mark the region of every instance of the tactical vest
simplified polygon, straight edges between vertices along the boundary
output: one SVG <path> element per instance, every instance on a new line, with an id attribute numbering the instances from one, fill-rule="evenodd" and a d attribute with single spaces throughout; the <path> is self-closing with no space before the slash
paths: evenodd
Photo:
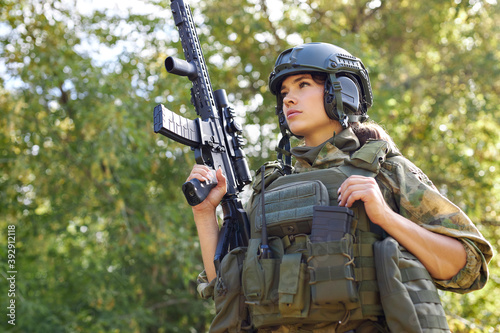
<path id="1" fill-rule="evenodd" d="M 361 200 L 350 207 L 353 215 L 351 227 L 338 237 L 320 242 L 313 242 L 310 237 L 315 206 L 337 206 L 337 189 L 350 175 L 376 176 L 387 151 L 386 142 L 374 141 L 355 152 L 342 166 L 289 175 L 276 178 L 276 171 L 272 166 L 267 170 L 265 204 L 267 231 L 272 254 L 272 259 L 259 259 L 259 246 L 261 241 L 262 220 L 260 182 L 254 186 L 255 197 L 248 212 L 252 231 L 242 275 L 243 292 L 250 310 L 253 323 L 256 327 L 300 323 L 320 323 L 362 319 L 374 319 L 383 315 L 378 289 L 373 254 L 373 244 L 382 237 L 373 231 L 374 225 L 370 223 Z"/>
<path id="2" fill-rule="evenodd" d="M 362 202 L 358 201 L 349 209 L 337 206 L 337 190 L 345 179 L 352 175 L 375 177 L 386 157 L 387 145 L 386 141 L 369 141 L 340 166 L 284 176 L 277 164 L 266 164 L 264 205 L 269 246 L 271 254 L 270 258 L 261 258 L 260 253 L 262 222 L 262 198 L 260 176 L 253 185 L 254 193 L 247 208 L 251 227 L 251 237 L 247 248 L 238 248 L 232 251 L 224 258 L 218 273 L 215 291 L 216 315 L 209 332 L 232 332 L 251 331 L 255 328 L 268 327 L 289 324 L 313 324 L 368 319 L 376 321 L 378 317 L 385 315 L 380 295 L 374 256 L 374 244 L 381 243 L 382 231 L 368 219 Z M 338 218 L 344 229 L 331 238 L 314 235 L 313 221 L 318 221 L 320 214 L 327 214 L 328 219 Z M 440 313 L 440 328 L 444 319 L 447 328 L 444 312 Z"/>

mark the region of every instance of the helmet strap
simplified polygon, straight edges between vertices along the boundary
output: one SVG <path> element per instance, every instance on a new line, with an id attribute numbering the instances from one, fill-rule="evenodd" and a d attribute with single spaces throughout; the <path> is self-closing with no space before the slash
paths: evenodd
<path id="1" fill-rule="evenodd" d="M 282 131 L 282 137 L 279 142 L 278 147 L 276 147 L 277 155 L 278 159 L 282 166 L 285 174 L 291 174 L 292 169 L 292 165 L 291 158 L 292 160 L 290 149 L 291 151 L 290 136 L 285 130 L 283 133 Z M 284 154 L 284 158 L 283 160 L 283 156 Z"/>
<path id="2" fill-rule="evenodd" d="M 369 118 L 369 116 L 365 114 L 361 115 L 347 115 L 347 116 L 349 123 L 359 122 L 361 123 L 365 121 Z"/>
<path id="3" fill-rule="evenodd" d="M 292 169 L 291 155 L 290 150 L 291 150 L 290 137 L 291 133 L 290 133 L 282 107 L 282 103 L 278 96 L 277 101 L 278 105 L 275 110 L 276 115 L 278 115 L 280 131 L 282 136 L 276 149 L 278 155 L 278 159 L 283 167 L 285 174 L 290 174 Z M 283 161 L 283 155 L 286 156 Z"/>

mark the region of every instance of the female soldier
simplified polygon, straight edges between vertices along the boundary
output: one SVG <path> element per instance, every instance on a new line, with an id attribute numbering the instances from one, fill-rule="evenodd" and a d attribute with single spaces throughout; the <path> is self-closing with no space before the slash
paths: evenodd
<path id="1" fill-rule="evenodd" d="M 225 192 L 225 179 L 220 169 L 216 173 L 218 184 L 204 201 L 192 209 L 199 236 L 205 270 L 199 277 L 201 295 L 208 297 L 213 296 L 216 279 L 219 284 L 215 291 L 217 314 L 210 331 L 309 332 L 378 332 L 398 329 L 384 304 L 381 311 L 379 287 L 373 287 L 375 280 L 380 285 L 381 266 L 388 258 L 379 259 L 372 246 L 388 236 L 421 262 L 438 288 L 459 292 L 466 292 L 484 287 L 487 279 L 487 265 L 492 255 L 491 247 L 463 212 L 441 195 L 421 171 L 398 153 L 389 135 L 376 123 L 363 123 L 368 117 L 366 113 L 372 102 L 371 88 L 367 72 L 361 61 L 339 47 L 323 43 L 309 43 L 284 51 L 278 58 L 269 83 L 271 92 L 277 96 L 277 111 L 284 140 L 281 149 L 286 148 L 289 133 L 303 139 L 304 146 L 292 148 L 290 153 L 297 161 L 291 175 L 278 177 L 279 181 L 270 175 L 287 174 L 287 165 L 265 169 L 266 180 L 254 184 L 254 195 L 247 206 L 253 238 L 260 244 L 260 231 L 268 224 L 273 259 L 254 258 L 255 247 L 250 242 L 244 265 L 240 263 L 238 272 L 243 270 L 237 291 L 244 299 L 232 304 L 237 307 L 246 304 L 250 319 L 245 318 L 247 310 L 229 311 L 227 306 L 217 306 L 217 294 L 226 294 L 230 281 L 214 268 L 213 260 L 218 238 L 218 226 L 215 210 Z M 285 197 L 292 193 L 281 185 L 302 186 L 304 179 L 319 179 L 329 195 L 325 205 L 352 208 L 355 222 L 346 236 L 326 244 L 327 252 L 339 244 L 350 244 L 347 250 L 321 257 L 311 236 L 310 224 L 295 221 L 285 231 L 275 228 L 260 209 L 263 200 L 268 201 L 268 194 L 260 194 L 263 185 Z M 214 176 L 212 171 L 204 165 L 195 165 L 187 180 L 195 178 L 204 181 Z M 448 325 L 442 322 L 435 324 L 422 322 L 422 317 L 439 317 L 433 312 L 419 316 L 420 326 L 446 331 Z M 308 268 L 294 279 L 287 280 L 288 271 L 302 266 Z M 332 271 L 337 271 L 332 263 L 341 259 L 342 277 L 332 277 Z M 301 200 L 293 199 L 283 209 L 294 209 L 302 204 Z M 274 260 L 270 272 L 265 272 L 264 260 Z M 269 281 L 252 288 L 252 283 L 258 283 L 259 279 Z M 330 277 L 319 278 L 326 268 Z M 297 290 L 288 295 L 291 284 Z M 302 230 L 299 234 L 287 230 Z M 226 316 L 240 316 L 232 320 Z M 353 267 L 349 273 L 345 267 Z M 296 263 L 286 267 L 288 262 Z"/>

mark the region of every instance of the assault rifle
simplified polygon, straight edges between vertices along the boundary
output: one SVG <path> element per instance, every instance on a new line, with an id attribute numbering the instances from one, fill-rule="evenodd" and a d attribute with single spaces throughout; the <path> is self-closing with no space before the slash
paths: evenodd
<path id="1" fill-rule="evenodd" d="M 235 113 L 229 105 L 225 90 L 220 89 L 213 92 L 208 72 L 189 6 L 182 0 L 171 0 L 171 8 L 175 24 L 178 30 L 183 50 L 186 60 L 170 57 L 166 58 L 165 65 L 167 72 L 182 76 L 186 76 L 192 81 L 191 96 L 191 102 L 194 106 L 199 117 L 193 120 L 187 119 L 174 113 L 161 104 L 157 105 L 154 109 L 154 132 L 161 134 L 180 143 L 190 146 L 195 154 L 196 163 L 207 165 L 216 171 L 220 166 L 227 180 L 227 192 L 221 202 L 224 219 L 220 233 L 214 261 L 215 266 L 218 271 L 221 260 L 227 252 L 233 248 L 247 245 L 250 231 L 248 218 L 238 197 L 244 186 L 252 181 L 243 149 L 242 127 L 234 119 Z M 217 182 L 202 182 L 194 179 L 183 184 L 182 189 L 189 204 L 193 206 L 201 203 Z"/>

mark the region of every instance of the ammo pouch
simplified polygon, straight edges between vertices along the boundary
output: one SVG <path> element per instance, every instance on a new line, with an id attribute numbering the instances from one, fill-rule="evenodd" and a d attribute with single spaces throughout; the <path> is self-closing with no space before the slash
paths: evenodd
<path id="1" fill-rule="evenodd" d="M 429 273 L 418 259 L 399 245 L 397 241 L 391 237 L 387 238 L 374 244 L 374 251 L 378 282 L 382 306 L 391 332 L 427 333 L 434 332 L 450 332 L 445 315 L 437 290 Z"/>
<path id="2" fill-rule="evenodd" d="M 347 208 L 326 206 L 329 202 L 329 194 L 321 181 L 300 181 L 277 187 L 265 193 L 266 224 L 269 236 L 268 243 L 272 254 L 270 258 L 260 258 L 259 248 L 261 244 L 260 236 L 250 239 L 243 267 L 242 280 L 243 292 L 250 311 L 253 325 L 257 328 L 276 325 L 302 323 L 319 323 L 340 321 L 348 316 L 350 311 L 361 307 L 354 273 L 353 236 L 351 224 L 352 212 Z M 263 228 L 259 202 L 255 216 L 255 228 L 258 232 Z M 337 227 L 331 229 L 326 222 Z"/>
<path id="3" fill-rule="evenodd" d="M 260 239 L 251 239 L 249 245 L 243 269 L 243 291 L 251 312 L 253 326 L 259 327 L 287 323 L 286 318 L 293 318 L 292 322 L 307 316 L 309 292 L 306 278 L 307 269 L 300 252 L 296 253 L 285 254 L 283 243 L 279 237 L 269 237 L 269 245 L 272 253 L 271 258 L 264 259 L 259 257 Z"/>
<path id="4" fill-rule="evenodd" d="M 327 305 L 340 303 L 346 306 L 346 310 L 350 310 L 351 306 L 358 307 L 358 298 L 357 287 L 355 282 L 354 269 L 353 244 L 354 240 L 352 234 L 346 234 L 342 239 L 318 243 L 312 242 L 308 242 L 308 268 L 310 272 L 310 281 L 312 298 L 312 302 L 317 305 Z"/>
<path id="5" fill-rule="evenodd" d="M 214 297 L 216 310 L 216 314 L 211 324 L 209 332 L 212 333 L 241 332 L 250 331 L 250 327 L 248 315 L 248 310 L 244 302 L 244 298 L 241 287 L 241 275 L 243 263 L 246 251 L 245 247 L 238 247 L 226 254 L 221 262 L 219 271 L 217 273 L 217 278 L 214 291 Z"/>

